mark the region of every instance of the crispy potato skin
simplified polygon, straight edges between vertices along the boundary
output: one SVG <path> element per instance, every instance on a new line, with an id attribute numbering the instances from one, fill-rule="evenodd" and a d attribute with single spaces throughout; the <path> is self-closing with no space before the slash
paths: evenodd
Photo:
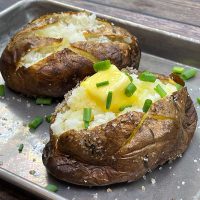
<path id="1" fill-rule="evenodd" d="M 192 101 L 188 94 L 186 87 L 176 92 L 171 95 L 158 101 L 153 104 L 149 112 L 146 114 L 138 112 L 128 112 L 107 123 L 93 128 L 89 130 L 71 130 L 64 133 L 59 137 L 57 137 L 51 133 L 51 137 L 50 141 L 46 146 L 43 152 L 43 162 L 49 172 L 58 179 L 75 184 L 87 186 L 100 186 L 122 182 L 130 181 L 134 181 L 140 178 L 149 171 L 166 162 L 166 161 L 175 159 L 186 150 L 192 138 L 196 128 L 197 120 L 197 114 Z M 61 108 L 66 104 L 62 103 Z"/>
<path id="2" fill-rule="evenodd" d="M 76 54 L 69 49 L 65 49 L 61 51 L 44 59 L 36 64 L 32 67 L 27 68 L 21 67 L 16 71 L 12 64 L 7 64 L 3 63 L 3 66 L 6 66 L 6 68 L 2 67 L 1 71 L 6 83 L 11 89 L 29 96 L 41 96 L 60 97 L 62 96 L 75 85 L 86 76 L 92 72 L 93 74 L 93 69 L 89 66 L 92 66 L 92 62 L 85 58 Z M 0 65 L 2 66 L 2 61 Z"/>
<path id="3" fill-rule="evenodd" d="M 63 97 L 65 93 L 77 84 L 81 80 L 87 76 L 94 74 L 93 65 L 93 61 L 86 57 L 68 48 L 66 48 L 51 55 L 27 68 L 23 67 L 18 67 L 18 63 L 23 56 L 30 50 L 61 42 L 63 38 L 59 39 L 35 36 L 34 31 L 46 26 L 47 25 L 57 23 L 63 15 L 75 14 L 71 12 L 60 14 L 56 13 L 43 16 L 31 22 L 13 37 L 5 49 L 0 59 L 0 70 L 5 81 L 8 86 L 15 91 L 19 92 L 28 96 L 40 96 Z M 88 38 L 95 34 L 95 37 L 105 36 L 111 39 L 111 41 L 104 43 L 85 41 L 87 42 L 76 42 L 70 45 L 72 47 L 89 53 L 98 60 L 110 59 L 112 63 L 119 67 L 120 69 L 129 66 L 134 68 L 138 68 L 141 54 L 137 39 L 127 31 L 124 29 L 119 27 L 113 26 L 107 22 L 103 21 L 105 27 L 94 33 L 88 33 Z M 131 43 L 129 44 L 122 40 L 127 37 L 131 38 Z"/>

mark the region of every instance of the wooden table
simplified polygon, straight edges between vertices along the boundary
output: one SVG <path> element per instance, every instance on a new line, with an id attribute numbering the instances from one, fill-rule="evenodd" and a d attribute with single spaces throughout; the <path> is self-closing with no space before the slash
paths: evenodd
<path id="1" fill-rule="evenodd" d="M 91 0 L 87 1 L 79 0 L 59 0 L 59 1 L 82 7 L 90 10 L 95 11 L 109 15 L 136 22 L 146 25 L 172 32 L 191 37 L 195 39 L 200 39 L 200 0 L 158 0 L 103 0 Z M 0 200 L 11 200 L 20 199 L 24 200 L 33 199 L 37 199 L 37 198 L 9 184 L 4 181 L 0 180 Z M 0 12 L 4 9 L 18 1 L 19 0 L 0 0 Z"/>

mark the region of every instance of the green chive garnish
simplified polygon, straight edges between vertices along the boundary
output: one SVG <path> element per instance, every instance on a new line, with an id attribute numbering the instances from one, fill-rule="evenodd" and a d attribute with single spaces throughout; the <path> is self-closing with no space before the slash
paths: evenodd
<path id="1" fill-rule="evenodd" d="M 124 72 L 132 83 L 133 79 L 129 74 L 128 72 Z"/>
<path id="2" fill-rule="evenodd" d="M 182 88 L 183 86 L 177 83 L 175 85 L 177 90 L 183 89 Z"/>
<path id="3" fill-rule="evenodd" d="M 174 66 L 172 70 L 173 73 L 181 74 L 184 70 L 184 68 L 182 67 Z"/>
<path id="4" fill-rule="evenodd" d="M 18 152 L 21 153 L 24 147 L 24 144 L 20 144 L 18 148 Z"/>
<path id="5" fill-rule="evenodd" d="M 148 111 L 152 104 L 152 100 L 150 99 L 146 99 L 144 104 L 143 107 L 143 112 L 147 113 L 146 112 Z"/>
<path id="6" fill-rule="evenodd" d="M 41 105 L 41 104 L 44 105 L 51 105 L 52 103 L 52 99 L 50 98 L 37 98 L 36 100 L 36 104 Z"/>
<path id="7" fill-rule="evenodd" d="M 50 123 L 51 121 L 51 115 L 47 115 L 46 117 L 45 115 L 45 119 L 47 123 Z"/>
<path id="8" fill-rule="evenodd" d="M 90 122 L 86 121 L 84 121 L 84 125 L 85 129 L 88 129 L 89 125 Z"/>
<path id="9" fill-rule="evenodd" d="M 110 60 L 104 60 L 106 61 L 101 61 L 94 64 L 93 67 L 96 72 L 105 70 L 110 68 L 111 65 Z"/>
<path id="10" fill-rule="evenodd" d="M 123 105 L 125 106 L 121 106 L 119 109 L 119 111 L 123 111 L 125 109 L 129 107 L 132 107 L 132 105 Z"/>
<path id="11" fill-rule="evenodd" d="M 198 104 L 200 104 L 200 97 L 198 97 L 197 100 Z"/>
<path id="12" fill-rule="evenodd" d="M 30 169 L 29 174 L 34 175 L 36 174 L 36 171 L 35 170 L 31 170 Z"/>
<path id="13" fill-rule="evenodd" d="M 154 89 L 161 97 L 162 98 L 166 96 L 167 94 L 163 88 L 158 84 Z"/>
<path id="14" fill-rule="evenodd" d="M 109 109 L 111 105 L 112 99 L 112 91 L 109 91 L 107 96 L 106 103 L 106 109 Z"/>
<path id="15" fill-rule="evenodd" d="M 104 86 L 109 85 L 109 81 L 104 81 L 102 82 L 96 83 L 96 87 L 100 87 Z"/>
<path id="16" fill-rule="evenodd" d="M 58 187 L 57 186 L 52 184 L 49 184 L 44 188 L 52 192 L 57 192 L 58 191 Z"/>
<path id="17" fill-rule="evenodd" d="M 142 72 L 139 76 L 139 79 L 143 81 L 150 82 L 155 82 L 156 80 L 156 76 L 150 72 L 146 71 Z"/>
<path id="18" fill-rule="evenodd" d="M 29 128 L 34 129 L 35 129 L 43 122 L 43 118 L 39 116 L 37 117 L 36 117 L 28 124 Z"/>
<path id="19" fill-rule="evenodd" d="M 91 121 L 91 117 L 92 109 L 90 108 L 84 108 L 83 111 L 83 117 L 84 125 L 86 129 L 89 127 L 89 122 Z"/>
<path id="20" fill-rule="evenodd" d="M 91 119 L 91 113 L 92 109 L 90 108 L 84 108 L 83 113 L 83 119 L 84 121 L 88 121 L 88 123 Z"/>
<path id="21" fill-rule="evenodd" d="M 195 76 L 197 72 L 197 70 L 195 69 L 187 69 L 189 70 L 185 70 L 181 75 L 181 77 L 185 80 L 187 80 Z"/>
<path id="22" fill-rule="evenodd" d="M 0 85 L 0 96 L 5 96 L 5 86 L 4 85 Z"/>
<path id="23" fill-rule="evenodd" d="M 128 97 L 131 97 L 137 89 L 137 87 L 132 83 L 131 83 L 126 87 L 125 91 L 125 95 Z"/>

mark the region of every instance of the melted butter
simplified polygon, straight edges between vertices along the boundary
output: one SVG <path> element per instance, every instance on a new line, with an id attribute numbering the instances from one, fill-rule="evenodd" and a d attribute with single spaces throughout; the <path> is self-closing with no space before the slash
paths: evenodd
<path id="1" fill-rule="evenodd" d="M 109 110 L 115 113 L 119 112 L 119 108 L 122 106 L 131 105 L 137 109 L 141 109 L 143 106 L 146 99 L 150 99 L 154 102 L 160 99 L 160 95 L 156 93 L 154 89 L 158 83 L 160 84 L 168 94 L 172 93 L 177 90 L 174 85 L 162 83 L 158 78 L 154 83 L 140 81 L 134 73 L 132 76 L 133 80 L 133 84 L 137 87 L 137 89 L 134 94 L 130 97 L 125 96 L 125 91 L 126 87 L 131 83 L 127 75 L 122 72 L 115 66 L 113 64 L 109 69 L 104 71 L 100 71 L 87 79 L 81 83 L 81 86 L 84 87 L 89 99 L 95 102 L 105 113 L 106 109 L 106 102 L 107 96 L 109 91 L 112 91 L 112 99 L 111 106 Z M 105 81 L 109 81 L 109 85 L 97 88 L 96 84 Z"/>

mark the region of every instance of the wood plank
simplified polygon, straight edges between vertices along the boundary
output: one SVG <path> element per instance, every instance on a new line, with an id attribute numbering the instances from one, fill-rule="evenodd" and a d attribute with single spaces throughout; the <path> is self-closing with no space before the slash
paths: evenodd
<path id="1" fill-rule="evenodd" d="M 173 21 L 168 20 L 154 17 L 142 14 L 116 8 L 110 7 L 103 5 L 98 5 L 94 3 L 84 1 L 80 0 L 73 0 L 73 2 L 70 0 L 58 0 L 61 2 L 80 7 L 96 12 L 108 15 L 129 21 L 139 24 L 147 26 L 153 28 L 177 34 L 190 38 L 194 39 L 199 40 L 200 36 L 200 27 L 198 27 L 191 25 L 180 23 Z"/>
<path id="2" fill-rule="evenodd" d="M 144 14 L 160 18 L 167 19 L 192 25 L 196 26 L 200 26 L 200 1 L 198 0 L 167 0 L 169 1 L 163 0 L 110 0 L 82 0 L 83 3 L 87 2 L 91 2 L 96 3 L 100 5 L 105 5 L 114 8 L 120 8 L 124 10 L 131 11 L 138 13 Z M 0 10 L 2 10 L 9 6 L 18 1 L 19 0 L 0 0 Z M 69 2 L 73 4 L 73 1 Z"/>
<path id="3" fill-rule="evenodd" d="M 174 21 L 180 22 L 197 26 L 200 26 L 200 1 L 198 0 L 158 0 L 106 0 L 104 1 L 100 0 L 87 0 L 90 2 L 97 3 L 101 5 L 106 5 L 110 7 L 120 8 L 124 10 L 132 11 L 156 17 L 173 20 Z"/>
<path id="4" fill-rule="evenodd" d="M 120 8 L 124 10 L 133 11 L 137 13 L 147 14 L 148 15 L 160 18 L 169 19 L 175 21 L 193 25 L 196 26 L 200 26 L 200 1 L 198 0 L 167 0 L 169 1 L 163 0 L 110 0 L 103 0 L 105 1 L 99 0 L 84 0 L 81 2 L 91 2 L 96 3 L 102 5 L 106 5 L 110 7 Z M 0 10 L 2 10 L 9 6 L 18 1 L 19 0 L 0 0 Z M 73 4 L 73 1 L 70 2 Z"/>

